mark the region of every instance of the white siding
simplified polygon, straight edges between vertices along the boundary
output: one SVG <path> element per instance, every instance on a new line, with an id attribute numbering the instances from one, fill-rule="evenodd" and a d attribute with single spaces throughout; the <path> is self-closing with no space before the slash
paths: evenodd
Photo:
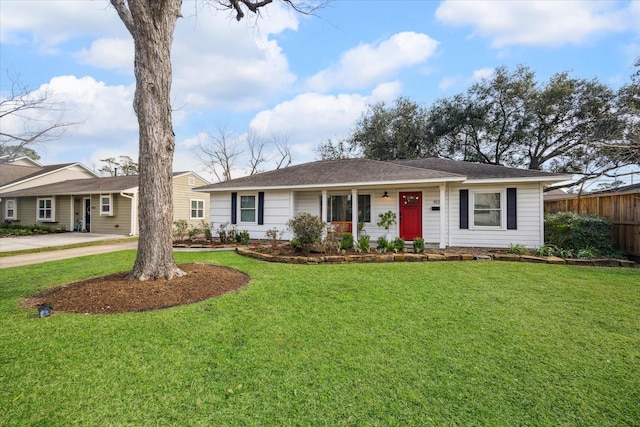
<path id="1" fill-rule="evenodd" d="M 265 232 L 274 228 L 285 232 L 283 239 L 290 239 L 291 236 L 287 229 L 287 223 L 290 218 L 291 206 L 291 192 L 285 190 L 281 191 L 266 191 L 264 203 L 264 224 L 260 225 L 256 223 L 240 223 L 238 211 L 237 231 L 248 231 L 251 239 L 262 239 L 266 238 Z M 227 224 L 231 228 L 231 192 L 226 192 L 222 193 L 211 193 L 211 211 L 212 233 L 216 238 L 218 229 L 221 224 Z M 238 192 L 238 198 L 243 195 L 256 195 L 256 210 L 258 202 L 258 192 Z M 240 209 L 238 200 L 238 210 Z"/>
<path id="2" fill-rule="evenodd" d="M 304 212 L 319 216 L 321 215 L 320 209 L 321 205 L 321 192 L 294 192 L 294 215 Z"/>
<path id="3" fill-rule="evenodd" d="M 540 223 L 543 209 L 540 203 L 540 187 L 538 183 L 529 184 L 504 184 L 500 186 L 493 185 L 473 186 L 452 185 L 450 189 L 450 196 L 451 200 L 448 218 L 450 225 L 448 246 L 487 247 L 508 247 L 512 244 L 521 244 L 531 248 L 539 247 L 542 243 L 540 236 Z M 489 191 L 505 189 L 509 187 L 517 188 L 517 230 L 511 230 L 504 229 L 496 230 L 459 229 L 459 189 L 466 189 L 477 191 Z M 469 204 L 471 209 L 472 201 L 470 196 Z"/>

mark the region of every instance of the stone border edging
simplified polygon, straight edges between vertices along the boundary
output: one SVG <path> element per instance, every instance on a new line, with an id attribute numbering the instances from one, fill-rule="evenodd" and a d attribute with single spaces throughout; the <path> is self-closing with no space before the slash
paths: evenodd
<path id="1" fill-rule="evenodd" d="M 629 268 L 638 267 L 633 261 L 612 259 L 566 259 L 558 257 L 542 257 L 526 255 L 491 253 L 483 255 L 449 253 L 427 254 L 403 253 L 369 253 L 342 255 L 336 255 L 314 256 L 310 257 L 300 256 L 274 255 L 238 247 L 235 252 L 241 255 L 264 261 L 271 262 L 314 265 L 321 264 L 365 263 L 404 262 L 445 261 L 467 261 L 471 260 L 482 261 L 494 260 L 499 261 L 513 261 L 537 263 L 616 267 L 624 267 Z"/>

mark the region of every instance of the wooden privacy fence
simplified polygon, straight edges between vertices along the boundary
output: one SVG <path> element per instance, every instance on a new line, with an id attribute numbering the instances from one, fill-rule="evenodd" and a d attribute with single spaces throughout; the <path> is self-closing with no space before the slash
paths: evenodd
<path id="1" fill-rule="evenodd" d="M 635 259 L 640 258 L 640 189 L 628 191 L 583 195 L 580 197 L 568 195 L 564 197 L 545 197 L 544 204 L 544 213 L 570 212 L 597 215 L 607 218 L 614 224 L 613 233 L 614 240 L 619 248 L 629 254 Z"/>

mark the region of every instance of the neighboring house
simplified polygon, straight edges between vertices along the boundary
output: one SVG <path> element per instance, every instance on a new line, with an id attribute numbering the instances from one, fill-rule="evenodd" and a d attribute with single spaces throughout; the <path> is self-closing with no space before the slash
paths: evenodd
<path id="1" fill-rule="evenodd" d="M 443 248 L 450 246 L 507 247 L 511 244 L 522 244 L 531 248 L 543 245 L 543 188 L 548 185 L 567 180 L 570 176 L 498 166 L 432 158 L 386 162 L 364 159 L 352 159 L 312 162 L 205 186 L 196 190 L 211 193 L 211 224 L 235 223 L 239 230 L 247 230 L 252 238 L 265 238 L 265 232 L 274 228 L 285 232 L 285 238 L 292 238 L 286 223 L 298 213 L 306 212 L 319 216 L 329 223 L 349 221 L 352 230 L 357 230 L 358 223 L 364 223 L 364 232 L 370 236 L 373 243 L 378 237 L 400 237 L 408 241 L 420 236 L 427 243 Z M 398 220 L 387 235 L 385 230 L 377 225 L 379 213 L 394 211 Z"/>
<path id="2" fill-rule="evenodd" d="M 57 182 L 17 189 L 0 190 L 2 212 L 1 220 L 29 225 L 41 223 L 53 225 L 70 231 L 74 230 L 108 234 L 137 235 L 138 175 L 133 176 L 97 177 L 78 179 L 68 179 Z M 178 172 L 173 174 L 173 190 L 174 220 L 182 219 L 195 226 L 208 219 L 209 211 L 209 199 L 202 194 L 192 191 L 195 187 L 208 184 L 208 182 L 193 172 Z"/>
<path id="3" fill-rule="evenodd" d="M 640 260 L 640 184 L 633 184 L 612 189 L 588 193 L 579 195 L 556 191 L 544 194 L 544 204 L 545 212 L 551 213 L 564 212 L 572 212 L 602 216 L 611 221 L 613 225 L 612 237 L 619 248 L 627 253 L 635 260 Z"/>

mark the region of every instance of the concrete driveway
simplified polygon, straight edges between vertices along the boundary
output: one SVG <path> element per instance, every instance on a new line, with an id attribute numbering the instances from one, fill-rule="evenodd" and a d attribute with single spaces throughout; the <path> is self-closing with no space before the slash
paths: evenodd
<path id="1" fill-rule="evenodd" d="M 104 244 L 93 246 L 68 249 L 64 249 L 28 254 L 0 257 L 0 268 L 6 268 L 64 259 L 128 249 L 137 249 L 137 240 L 122 242 L 109 243 L 109 240 L 117 240 L 127 236 L 72 232 L 64 233 L 43 235 L 0 238 L 0 252 L 4 252 L 49 247 L 54 247 L 89 242 L 104 241 Z"/>
<path id="2" fill-rule="evenodd" d="M 121 239 L 128 236 L 87 233 L 75 232 L 67 232 L 65 233 L 59 233 L 40 235 L 13 237 L 0 238 L 0 252 L 14 251 L 21 250 L 60 246 L 98 241 Z"/>

